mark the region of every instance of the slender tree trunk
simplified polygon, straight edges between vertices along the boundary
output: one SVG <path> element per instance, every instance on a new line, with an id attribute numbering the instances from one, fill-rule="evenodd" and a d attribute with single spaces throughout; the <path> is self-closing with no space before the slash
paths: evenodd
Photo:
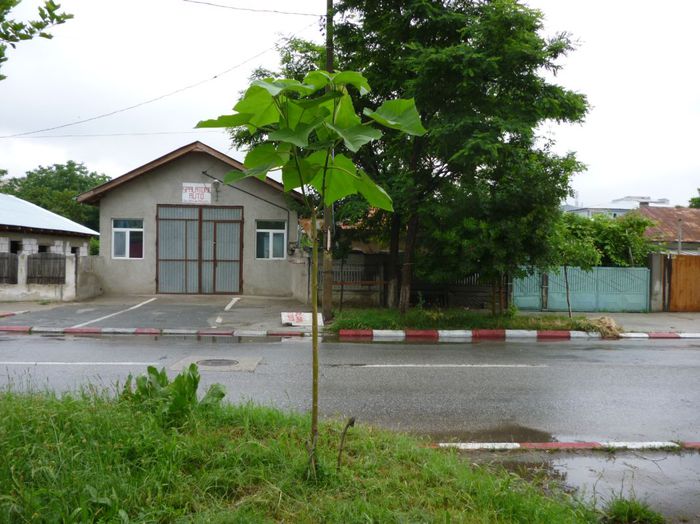
<path id="1" fill-rule="evenodd" d="M 409 218 L 406 237 L 406 243 L 404 255 L 404 260 L 402 268 L 399 304 L 399 309 L 401 313 L 405 313 L 408 309 L 410 304 L 410 296 L 412 281 L 414 259 L 419 219 L 418 214 L 414 212 Z"/>
<path id="2" fill-rule="evenodd" d="M 390 249 L 388 271 L 387 302 L 387 306 L 391 308 L 396 308 L 398 301 L 399 282 L 398 273 L 399 251 L 399 246 L 401 227 L 401 218 L 399 214 L 393 212 L 391 220 L 390 243 Z"/>
<path id="3" fill-rule="evenodd" d="M 333 226 L 333 222 L 332 217 L 333 213 L 332 206 L 325 205 L 323 214 L 324 218 L 323 228 L 325 233 L 325 239 L 323 255 L 323 287 L 322 308 L 324 321 L 328 323 L 332 318 L 333 302 L 333 267 L 332 244 L 331 237 Z M 326 69 L 329 73 L 333 71 L 334 52 L 333 39 L 333 0 L 327 0 L 326 5 Z"/>
<path id="4" fill-rule="evenodd" d="M 492 316 L 496 316 L 496 284 L 497 286 L 495 279 L 491 281 L 491 308 Z"/>
<path id="5" fill-rule="evenodd" d="M 309 465 L 311 473 L 315 478 L 316 470 L 316 446 L 318 435 L 318 393 L 319 371 L 318 348 L 318 247 L 317 214 L 315 208 L 311 215 L 312 264 L 311 279 L 311 285 L 312 291 L 311 295 L 312 311 L 312 409 L 311 432 L 311 439 L 309 447 Z"/>
<path id="6" fill-rule="evenodd" d="M 564 272 L 565 284 L 567 304 L 568 316 L 570 318 L 572 318 L 572 311 L 570 299 L 570 290 L 568 276 L 568 270 L 566 265 L 564 265 Z"/>

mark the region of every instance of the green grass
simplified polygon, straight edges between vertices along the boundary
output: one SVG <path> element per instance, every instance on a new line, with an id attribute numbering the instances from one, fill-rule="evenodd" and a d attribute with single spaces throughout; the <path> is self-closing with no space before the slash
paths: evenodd
<path id="1" fill-rule="evenodd" d="M 489 313 L 456 308 L 452 309 L 434 309 L 412 308 L 403 316 L 397 309 L 379 308 L 370 308 L 366 309 L 346 309 L 337 313 L 333 322 L 327 329 L 336 333 L 341 329 L 514 329 L 537 330 L 562 330 L 601 331 L 601 323 L 584 317 L 550 316 L 531 316 L 523 314 L 493 316 Z"/>
<path id="2" fill-rule="evenodd" d="M 471 465 L 454 452 L 432 450 L 414 438 L 362 427 L 351 428 L 340 472 L 335 467 L 341 424 L 332 422 L 322 424 L 319 443 L 320 475 L 316 481 L 306 479 L 308 417 L 250 405 L 226 405 L 194 408 L 181 428 L 169 426 L 150 407 L 93 395 L 56 397 L 50 394 L 0 393 L 0 522 L 302 522 L 380 522 L 551 523 L 598 522 L 600 515 L 558 490 L 547 495 L 513 474 L 497 473 Z"/>
<path id="3" fill-rule="evenodd" d="M 616 498 L 607 505 L 603 522 L 607 524 L 662 524 L 666 522 L 663 516 L 652 510 L 646 503 L 633 499 L 629 499 Z"/>

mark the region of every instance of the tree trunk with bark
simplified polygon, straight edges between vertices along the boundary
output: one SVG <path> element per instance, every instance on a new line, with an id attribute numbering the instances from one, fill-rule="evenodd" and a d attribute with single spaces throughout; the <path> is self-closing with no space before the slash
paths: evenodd
<path id="1" fill-rule="evenodd" d="M 398 271 L 399 255 L 399 246 L 401 227 L 401 216 L 397 213 L 393 213 L 391 219 L 390 242 L 390 248 L 387 277 L 387 307 L 394 308 L 398 305 L 399 285 L 399 275 Z"/>
<path id="2" fill-rule="evenodd" d="M 404 260 L 402 268 L 399 304 L 399 309 L 401 313 L 405 313 L 408 309 L 410 304 L 410 296 L 412 281 L 414 259 L 418 228 L 419 219 L 418 214 L 414 212 L 409 218 L 408 223 L 404 256 Z"/>

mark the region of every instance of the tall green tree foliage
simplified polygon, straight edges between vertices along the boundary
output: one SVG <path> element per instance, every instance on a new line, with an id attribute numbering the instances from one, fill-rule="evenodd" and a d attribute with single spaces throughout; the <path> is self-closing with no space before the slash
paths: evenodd
<path id="1" fill-rule="evenodd" d="M 699 196 L 693 197 L 689 200 L 689 207 L 692 208 L 700 208 L 700 188 L 698 188 L 698 192 Z"/>
<path id="2" fill-rule="evenodd" d="M 391 224 L 393 261 L 398 260 L 399 236 L 405 230 L 405 248 L 399 304 L 403 311 L 407 307 L 422 222 L 446 205 L 442 195 L 459 192 L 458 201 L 478 203 L 477 207 L 464 207 L 455 211 L 450 223 L 430 224 L 430 232 L 444 237 L 455 224 L 454 239 L 461 236 L 464 223 L 473 234 L 469 240 L 482 268 L 495 272 L 516 269 L 523 263 L 538 260 L 556 220 L 558 201 L 569 192 L 569 176 L 581 167 L 572 156 L 559 157 L 540 145 L 535 131 L 545 121 L 580 122 L 588 109 L 585 97 L 555 84 L 545 74 L 559 71 L 558 60 L 572 49 L 570 37 L 563 33 L 546 40 L 542 35 L 542 14 L 515 0 L 480 1 L 476 0 L 341 0 L 336 7 L 343 17 L 336 27 L 336 50 L 340 64 L 363 72 L 375 89 L 361 100 L 369 108 L 387 96 L 414 97 L 430 133 L 420 138 L 389 135 L 369 146 L 358 157 L 361 165 L 379 179 L 393 198 L 395 211 L 390 217 Z M 431 243 L 423 242 L 423 259 L 436 266 Z M 540 230 L 521 243 L 519 234 L 528 231 L 533 223 Z"/>
<path id="3" fill-rule="evenodd" d="M 21 0 L 0 0 L 0 68 L 7 59 L 6 53 L 8 46 L 15 49 L 17 43 L 39 37 L 50 39 L 52 35 L 45 30 L 51 26 L 63 23 L 67 20 L 74 16 L 60 11 L 60 5 L 50 0 L 45 1 L 43 5 L 38 8 L 39 19 L 26 22 L 21 22 L 9 18 L 10 11 L 20 4 Z M 0 80 L 7 78 L 0 74 Z"/>
<path id="4" fill-rule="evenodd" d="M 110 180 L 108 176 L 94 172 L 90 172 L 83 164 L 69 161 L 65 164 L 56 164 L 47 167 L 41 166 L 26 173 L 24 177 L 8 178 L 0 182 L 0 192 L 10 194 L 23 199 L 95 230 L 99 230 L 99 209 L 95 207 L 76 202 L 75 197 L 80 194 Z M 4 174 L 0 170 L 0 178 Z"/>
<path id="5" fill-rule="evenodd" d="M 343 152 L 355 153 L 367 144 L 382 137 L 383 133 L 376 125 L 387 128 L 386 133 L 399 132 L 419 136 L 425 133 L 412 99 L 395 99 L 384 101 L 374 110 L 364 109 L 364 120 L 356 112 L 350 90 L 365 94 L 370 91 L 370 85 L 360 73 L 351 71 L 335 73 L 318 70 L 307 73 L 302 82 L 295 79 L 266 79 L 254 81 L 243 97 L 234 107 L 235 113 L 199 123 L 198 127 L 231 128 L 242 127 L 258 139 L 245 157 L 243 172 L 233 171 L 226 175 L 225 182 L 231 183 L 246 177 L 254 176 L 264 179 L 271 170 L 281 170 L 285 192 L 300 189 L 311 221 L 312 261 L 311 275 L 312 327 L 312 424 L 309 451 L 311 471 L 316 474 L 316 445 L 318 433 L 318 254 L 317 223 L 321 210 L 350 195 L 361 194 L 372 207 L 392 211 L 392 202 L 386 192 L 379 186 Z"/>

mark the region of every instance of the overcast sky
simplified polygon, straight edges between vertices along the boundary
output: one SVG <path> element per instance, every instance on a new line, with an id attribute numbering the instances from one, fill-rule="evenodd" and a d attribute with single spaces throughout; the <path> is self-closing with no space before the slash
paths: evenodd
<path id="1" fill-rule="evenodd" d="M 76 18 L 52 30 L 54 40 L 37 39 L 19 44 L 1 70 L 8 78 L 0 83 L 0 137 L 49 128 L 129 107 L 201 82 L 201 84 L 143 106 L 82 124 L 15 138 L 0 138 L 0 166 L 16 177 L 33 168 L 73 160 L 83 162 L 90 169 L 117 176 L 197 139 L 241 159 L 239 152 L 231 151 L 225 132 L 192 130 L 198 120 L 228 113 L 252 70 L 260 64 L 274 69 L 278 62 L 273 46 L 283 36 L 295 35 L 321 41 L 318 17 L 230 10 L 178 0 L 64 0 L 61 5 Z M 581 205 L 600 204 L 629 194 L 670 199 L 672 204 L 685 205 L 700 185 L 700 160 L 696 152 L 696 124 L 700 119 L 700 70 L 697 66 L 699 3 L 687 0 L 669 0 L 663 3 L 641 0 L 530 0 L 526 3 L 545 13 L 545 33 L 570 32 L 578 42 L 578 49 L 563 61 L 564 68 L 555 81 L 588 96 L 592 108 L 583 126 L 544 126 L 542 133 L 555 138 L 559 152 L 574 151 L 589 169 L 575 178 L 573 185 Z M 325 0 L 211 0 L 236 7 L 322 14 Z M 26 0 L 13 13 L 18 20 L 33 16 L 39 2 Z M 120 135 L 79 137 L 73 135 Z"/>

